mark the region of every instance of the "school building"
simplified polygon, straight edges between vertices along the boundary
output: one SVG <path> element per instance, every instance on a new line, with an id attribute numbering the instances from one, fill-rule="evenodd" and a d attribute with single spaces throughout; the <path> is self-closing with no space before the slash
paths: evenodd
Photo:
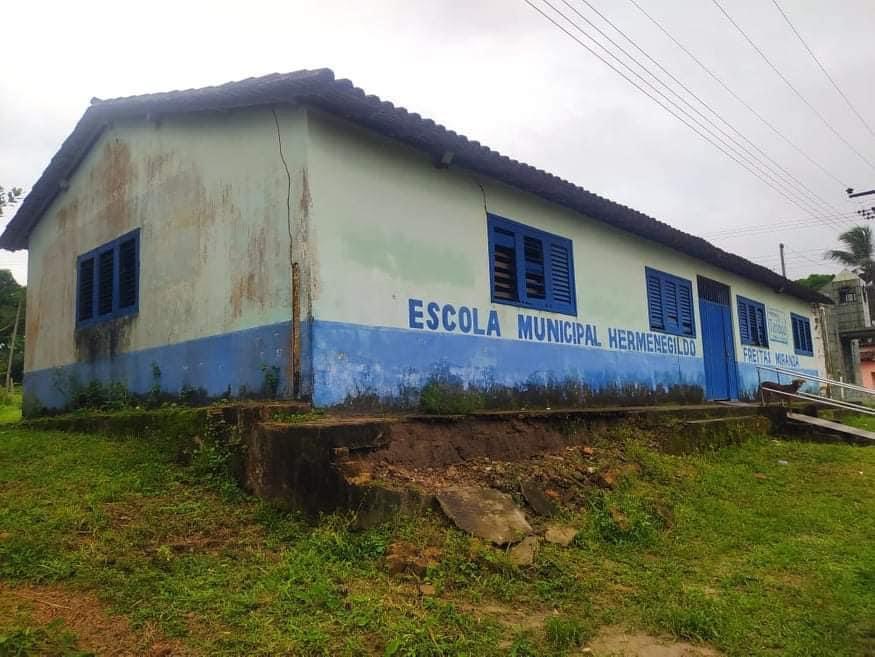
<path id="1" fill-rule="evenodd" d="M 434 122 L 368 94 L 323 69 L 255 78 L 213 87 L 92 102 L 1 236 L 0 248 L 29 250 L 24 391 L 29 410 L 64 408 L 78 389 L 94 381 L 122 386 L 133 394 L 200 392 L 205 398 L 269 396 L 309 399 L 317 406 L 416 406 L 422 389 L 435 382 L 482 394 L 490 403 L 569 405 L 754 397 L 763 364 L 812 373 L 824 370 L 814 307 L 830 300 L 742 258 L 527 164 L 513 160 Z"/>

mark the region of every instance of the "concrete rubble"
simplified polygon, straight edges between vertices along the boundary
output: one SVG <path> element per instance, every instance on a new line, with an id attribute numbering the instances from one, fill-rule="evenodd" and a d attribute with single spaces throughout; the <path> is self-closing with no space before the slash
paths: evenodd
<path id="1" fill-rule="evenodd" d="M 477 537 L 499 546 L 507 545 L 518 542 L 533 531 L 524 514 L 516 505 L 510 496 L 493 489 L 474 487 L 453 487 L 441 491 L 435 495 L 442 510 L 459 528 Z"/>

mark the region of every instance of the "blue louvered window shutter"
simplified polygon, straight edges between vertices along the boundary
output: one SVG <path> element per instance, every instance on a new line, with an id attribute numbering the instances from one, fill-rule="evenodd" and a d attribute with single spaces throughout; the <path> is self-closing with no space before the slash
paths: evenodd
<path id="1" fill-rule="evenodd" d="M 756 315 L 756 322 L 759 344 L 764 347 L 769 347 L 765 311 L 764 306 L 759 306 L 755 309 Z"/>
<path id="2" fill-rule="evenodd" d="M 737 305 L 740 339 L 742 344 L 765 348 L 769 346 L 766 320 L 765 307 L 762 303 L 737 295 Z"/>
<path id="3" fill-rule="evenodd" d="M 122 309 L 130 308 L 136 305 L 138 297 L 138 268 L 139 264 L 138 249 L 138 238 L 135 236 L 119 242 L 118 251 L 118 301 L 117 308 Z"/>
<path id="4" fill-rule="evenodd" d="M 665 331 L 665 321 L 663 312 L 662 293 L 661 278 L 658 273 L 653 270 L 646 269 L 646 282 L 648 302 L 648 311 L 651 330 L 661 331 Z"/>
<path id="5" fill-rule="evenodd" d="M 547 297 L 547 274 L 545 268 L 544 245 L 542 240 L 529 235 L 523 235 L 523 246 L 525 273 L 525 298 L 531 302 L 546 301 Z"/>
<path id="6" fill-rule="evenodd" d="M 794 352 L 799 355 L 813 356 L 813 344 L 810 320 L 805 317 L 791 313 L 791 319 L 794 347 Z"/>
<path id="7" fill-rule="evenodd" d="M 742 344 L 751 344 L 750 327 L 748 316 L 748 308 L 746 303 L 745 303 L 739 298 L 737 303 L 738 309 L 738 317 L 740 337 Z"/>
<path id="8" fill-rule="evenodd" d="M 681 334 L 687 336 L 695 336 L 695 325 L 693 315 L 692 284 L 691 281 L 682 281 L 678 288 L 679 325 Z"/>
<path id="9" fill-rule="evenodd" d="M 123 236 L 101 246 L 77 258 L 76 309 L 76 329 L 138 312 L 139 306 L 139 277 L 140 273 L 139 228 Z"/>
<path id="10" fill-rule="evenodd" d="M 647 267 L 645 271 L 649 323 L 652 330 L 690 337 L 695 337 L 695 325 L 693 314 L 692 286 L 691 281 Z"/>
<path id="11" fill-rule="evenodd" d="M 490 232 L 490 240 L 492 264 L 491 268 L 493 296 L 496 300 L 513 301 L 518 301 L 516 242 L 514 233 L 498 226 L 492 226 Z"/>
<path id="12" fill-rule="evenodd" d="M 95 264 L 95 258 L 92 256 L 79 259 L 77 277 L 77 322 L 86 322 L 91 320 L 94 316 Z"/>
<path id="13" fill-rule="evenodd" d="M 554 235 L 490 214 L 488 218 L 488 229 L 490 256 L 491 297 L 493 302 L 540 309 L 576 316 L 576 298 L 574 277 L 572 244 L 570 240 Z"/>
<path id="14" fill-rule="evenodd" d="M 569 240 L 553 239 L 549 242 L 549 273 L 551 304 L 551 310 L 568 314 L 576 314 L 576 305 L 571 246 Z"/>

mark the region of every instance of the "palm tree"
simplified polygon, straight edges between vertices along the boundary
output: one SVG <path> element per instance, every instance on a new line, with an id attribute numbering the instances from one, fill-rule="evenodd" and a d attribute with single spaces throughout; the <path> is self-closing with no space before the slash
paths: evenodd
<path id="1" fill-rule="evenodd" d="M 839 235 L 839 240 L 845 246 L 847 250 L 830 250 L 826 252 L 825 257 L 839 262 L 849 268 L 868 284 L 875 282 L 875 252 L 873 252 L 873 238 L 871 229 L 867 226 L 856 226 Z"/>

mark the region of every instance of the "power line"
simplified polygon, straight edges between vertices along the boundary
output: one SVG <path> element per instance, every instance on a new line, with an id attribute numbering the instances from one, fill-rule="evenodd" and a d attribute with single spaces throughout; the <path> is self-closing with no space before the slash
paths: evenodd
<path id="1" fill-rule="evenodd" d="M 704 235 L 704 239 L 709 239 L 725 237 L 737 237 L 773 232 L 790 229 L 819 228 L 837 228 L 844 229 L 847 225 L 858 223 L 850 213 L 847 217 L 837 216 L 831 218 L 836 224 L 824 224 L 820 217 L 814 220 L 808 219 L 772 224 L 756 224 L 727 229 Z"/>
<path id="2" fill-rule="evenodd" d="M 815 115 L 817 115 L 827 128 L 864 162 L 873 169 L 875 169 L 875 164 L 855 148 L 814 106 L 781 72 L 740 26 L 717 0 L 712 0 L 713 4 L 717 7 L 724 16 L 736 29 L 768 65 L 794 93 L 798 97 L 807 105 Z"/>
<path id="3" fill-rule="evenodd" d="M 704 133 L 646 90 L 590 47 L 530 0 L 523 0 L 556 27 L 593 55 L 641 92 L 660 106 L 702 138 L 752 174 L 759 180 L 773 189 L 786 198 L 790 202 L 811 215 L 816 217 L 816 212 L 804 206 L 767 178 L 762 176 L 749 165 L 720 144 L 727 145 L 705 128 Z M 680 108 L 652 85 L 570 19 L 547 0 L 541 0 L 549 7 L 571 25 L 605 51 L 656 93 L 684 115 L 695 121 L 689 114 Z"/>
<path id="4" fill-rule="evenodd" d="M 798 256 L 805 254 L 809 255 L 817 253 L 823 253 L 824 250 L 821 248 L 815 248 L 811 249 L 807 249 L 795 251 L 793 252 Z M 780 258 L 780 253 L 770 253 L 757 256 L 751 256 L 757 259 L 767 259 Z"/>
<path id="5" fill-rule="evenodd" d="M 566 0 L 561 1 L 631 61 L 698 115 L 705 123 L 694 117 L 640 75 L 614 53 L 566 15 L 560 11 L 547 0 L 543 1 L 585 36 L 656 93 L 726 147 L 748 164 L 756 168 L 759 174 L 767 176 L 773 183 L 782 187 L 788 184 L 787 179 L 778 174 L 742 144 L 724 130 L 651 71 Z M 809 191 L 804 185 L 800 184 L 802 191 L 815 199 L 797 199 L 809 206 L 809 210 L 824 212 L 816 206 L 820 201 L 829 211 L 839 211 Z M 724 137 L 716 135 L 712 127 Z M 793 188 L 793 183 L 789 182 L 789 187 Z"/>
<path id="6" fill-rule="evenodd" d="M 789 17 L 777 0 L 772 0 L 773 3 L 796 36 L 814 61 L 851 110 L 865 127 L 874 138 L 875 136 L 875 131 L 856 108 L 810 47 L 801 34 L 790 20 Z"/>
<path id="7" fill-rule="evenodd" d="M 720 121 L 770 163 L 784 174 L 782 180 L 786 183 L 789 177 L 791 187 L 795 185 L 814 202 L 818 203 L 833 212 L 840 212 L 840 210 L 811 190 L 803 182 L 770 156 L 727 120 L 722 115 L 679 79 L 661 63 L 655 59 L 633 39 L 606 16 L 588 0 L 580 0 L 653 64 Z M 727 137 L 740 147 L 747 153 L 762 163 L 762 159 L 758 158 L 719 127 L 662 80 L 639 62 L 569 3 L 568 0 L 561 1 L 607 39 L 622 52 L 678 98 Z"/>
<path id="8" fill-rule="evenodd" d="M 629 0 L 635 7 L 681 50 L 738 102 L 779 137 L 826 175 L 845 187 L 849 186 L 822 164 L 811 156 L 755 109 L 732 89 L 726 82 L 705 64 L 658 21 L 652 16 L 635 0 Z"/>
<path id="9" fill-rule="evenodd" d="M 819 261 L 815 261 L 815 260 L 804 255 L 802 253 L 793 251 L 794 250 L 787 249 L 791 255 L 795 255 L 808 262 L 816 265 L 820 267 L 824 265 L 824 260 Z"/>

